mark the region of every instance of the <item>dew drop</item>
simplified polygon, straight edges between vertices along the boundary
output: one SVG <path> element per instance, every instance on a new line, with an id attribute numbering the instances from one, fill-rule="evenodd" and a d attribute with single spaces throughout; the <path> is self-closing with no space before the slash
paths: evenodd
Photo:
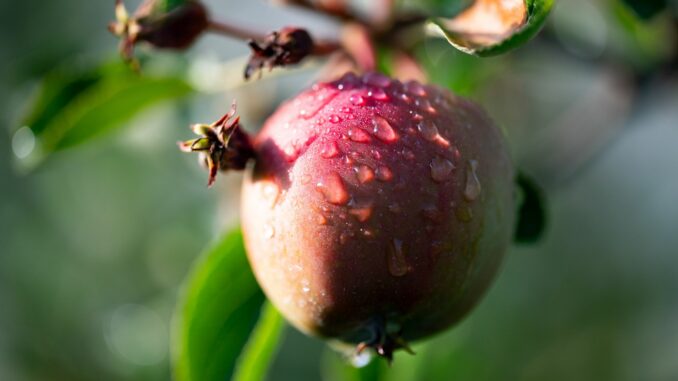
<path id="1" fill-rule="evenodd" d="M 369 134 L 362 129 L 354 127 L 353 127 L 348 130 L 348 135 L 350 139 L 356 142 L 362 143 L 366 143 L 371 141 Z"/>
<path id="2" fill-rule="evenodd" d="M 271 207 L 273 206 L 277 203 L 280 189 L 279 188 L 275 183 L 266 183 L 263 188 L 263 194 L 265 199 L 268 200 L 270 208 Z"/>
<path id="3" fill-rule="evenodd" d="M 466 185 L 464 191 L 464 195 L 465 199 L 469 201 L 473 201 L 477 199 L 480 195 L 481 191 L 481 185 L 477 176 L 477 172 L 478 162 L 475 160 L 470 160 L 467 168 L 466 177 Z"/>
<path id="4" fill-rule="evenodd" d="M 444 148 L 446 148 L 450 147 L 450 142 L 442 136 L 439 133 L 434 140 L 438 145 Z"/>
<path id="5" fill-rule="evenodd" d="M 337 205 L 344 205 L 348 202 L 350 197 L 341 177 L 336 172 L 332 172 L 322 181 L 317 183 L 316 186 L 317 190 L 322 193 L 326 200 L 331 203 Z"/>
<path id="6" fill-rule="evenodd" d="M 302 287 L 302 292 L 305 293 L 309 293 L 310 291 L 310 282 L 306 279 L 302 279 L 300 283 L 301 283 Z"/>
<path id="7" fill-rule="evenodd" d="M 405 89 L 409 92 L 418 96 L 423 97 L 427 95 L 426 88 L 425 90 L 424 86 L 419 83 L 415 81 L 409 81 L 405 83 Z"/>
<path id="8" fill-rule="evenodd" d="M 403 248 L 403 242 L 398 239 L 393 239 L 390 249 L 388 253 L 388 267 L 389 271 L 393 276 L 398 277 L 406 275 L 409 271 L 409 267 L 406 261 Z"/>
<path id="9" fill-rule="evenodd" d="M 377 179 L 384 182 L 389 181 L 393 179 L 393 172 L 388 167 L 384 166 L 379 166 L 376 171 L 376 175 Z"/>
<path id="10" fill-rule="evenodd" d="M 360 95 L 354 94 L 349 97 L 349 101 L 353 104 L 357 106 L 360 106 L 365 105 L 366 102 L 364 97 Z"/>
<path id="11" fill-rule="evenodd" d="M 342 107 L 341 110 L 342 113 L 351 113 L 351 108 L 347 107 Z"/>
<path id="12" fill-rule="evenodd" d="M 321 151 L 321 156 L 324 158 L 332 158 L 337 157 L 340 153 L 340 151 L 336 142 L 335 141 L 331 141 L 324 145 Z"/>
<path id="13" fill-rule="evenodd" d="M 437 126 L 434 122 L 430 121 L 422 121 L 417 124 L 417 128 L 419 132 L 423 138 L 429 141 L 434 141 L 439 135 L 439 131 Z"/>
<path id="14" fill-rule="evenodd" d="M 364 236 L 370 238 L 374 237 L 374 232 L 370 229 L 365 228 L 361 228 L 360 230 L 363 235 Z"/>
<path id="15" fill-rule="evenodd" d="M 375 176 L 373 169 L 366 165 L 361 165 L 359 166 L 354 168 L 358 181 L 363 184 L 368 183 L 374 180 Z"/>
<path id="16" fill-rule="evenodd" d="M 391 83 L 391 79 L 383 74 L 374 72 L 370 72 L 363 76 L 363 82 L 366 84 L 379 87 L 384 87 L 382 88 L 388 87 Z"/>
<path id="17" fill-rule="evenodd" d="M 339 79 L 339 83 L 338 87 L 342 86 L 341 90 L 345 87 L 351 86 L 357 84 L 359 81 L 358 77 L 352 72 L 349 72 L 345 74 Z"/>
<path id="18" fill-rule="evenodd" d="M 323 215 L 319 213 L 318 213 L 316 217 L 316 220 L 317 224 L 322 225 L 327 225 L 327 218 Z"/>
<path id="19" fill-rule="evenodd" d="M 390 143 L 397 141 L 399 137 L 389 122 L 384 118 L 380 116 L 376 116 L 373 120 L 373 133 L 381 140 L 385 142 Z"/>
<path id="20" fill-rule="evenodd" d="M 335 114 L 334 114 L 329 117 L 329 121 L 334 124 L 336 124 L 342 121 L 341 117 Z"/>
<path id="21" fill-rule="evenodd" d="M 270 239 L 274 237 L 275 235 L 275 229 L 272 225 L 268 224 L 265 224 L 264 227 L 264 236 L 266 239 Z"/>
<path id="22" fill-rule="evenodd" d="M 385 101 L 389 100 L 389 97 L 383 89 L 379 88 L 375 88 L 375 89 L 369 91 L 368 93 L 368 97 L 370 97 L 376 100 L 381 101 Z"/>
<path id="23" fill-rule="evenodd" d="M 418 99 L 415 101 L 415 105 L 421 109 L 429 113 L 434 114 L 437 112 L 436 110 L 430 103 L 427 99 Z"/>
<path id="24" fill-rule="evenodd" d="M 360 222 L 366 222 L 371 217 L 373 210 L 372 206 L 367 206 L 363 207 L 359 207 L 350 209 L 349 212 L 352 215 Z"/>
<path id="25" fill-rule="evenodd" d="M 290 144 L 291 145 L 286 146 L 283 151 L 285 158 L 288 162 L 294 162 L 298 157 L 299 153 L 297 149 L 294 145 Z"/>
<path id="26" fill-rule="evenodd" d="M 449 160 L 443 157 L 438 156 L 432 160 L 430 164 L 431 171 L 431 175 L 434 181 L 439 182 L 443 182 L 451 178 L 452 172 L 455 167 L 453 163 Z"/>

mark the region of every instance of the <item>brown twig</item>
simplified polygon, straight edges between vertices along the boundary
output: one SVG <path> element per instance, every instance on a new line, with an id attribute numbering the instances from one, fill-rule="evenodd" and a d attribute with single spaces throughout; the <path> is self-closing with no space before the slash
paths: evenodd
<path id="1" fill-rule="evenodd" d="M 262 40 L 266 38 L 268 34 L 259 31 L 249 30 L 242 27 L 233 25 L 229 23 L 210 20 L 208 24 L 208 31 L 222 35 L 232 37 L 237 39 L 246 41 L 251 40 Z"/>

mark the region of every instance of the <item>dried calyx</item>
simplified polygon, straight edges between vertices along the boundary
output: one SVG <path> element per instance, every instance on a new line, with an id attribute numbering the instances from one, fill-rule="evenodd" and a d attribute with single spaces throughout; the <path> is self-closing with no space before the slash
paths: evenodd
<path id="1" fill-rule="evenodd" d="M 262 44 L 250 39 L 249 44 L 252 52 L 244 73 L 245 79 L 249 79 L 255 72 L 260 71 L 265 68 L 272 69 L 279 66 L 286 66 L 298 63 L 307 56 L 313 53 L 314 49 L 314 41 L 308 32 L 304 29 L 293 27 L 286 27 L 279 31 L 276 31 L 268 35 Z"/>
<path id="2" fill-rule="evenodd" d="M 185 152 L 199 152 L 201 161 L 207 166 L 209 172 L 208 187 L 214 183 L 218 170 L 243 170 L 249 160 L 255 156 L 249 136 L 241 130 L 238 116 L 236 116 L 236 103 L 234 102 L 230 111 L 215 122 L 209 125 L 205 124 L 195 124 L 191 126 L 192 131 L 201 137 L 178 143 L 181 150 Z"/>
<path id="3" fill-rule="evenodd" d="M 170 49 L 184 49 L 191 45 L 209 26 L 207 9 L 198 1 L 190 0 L 145 0 L 137 9 L 134 14 L 130 16 L 122 1 L 116 0 L 115 11 L 117 20 L 109 24 L 109 31 L 121 38 L 120 51 L 125 59 L 132 59 L 134 47 L 138 42 L 145 42 L 155 47 Z"/>
<path id="4" fill-rule="evenodd" d="M 356 353 L 359 355 L 367 349 L 372 349 L 381 357 L 386 359 L 390 365 L 393 360 L 393 354 L 397 349 L 402 349 L 411 354 L 415 354 L 405 340 L 401 336 L 401 332 L 390 333 L 387 329 L 387 325 L 383 319 L 377 319 L 369 326 L 370 336 L 368 340 L 362 342 L 356 346 Z"/>

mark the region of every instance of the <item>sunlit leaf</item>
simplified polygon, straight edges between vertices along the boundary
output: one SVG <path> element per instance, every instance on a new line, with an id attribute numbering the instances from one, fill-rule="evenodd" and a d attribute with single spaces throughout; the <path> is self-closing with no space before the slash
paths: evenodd
<path id="1" fill-rule="evenodd" d="M 240 356 L 258 320 L 264 297 L 249 267 L 243 245 L 242 236 L 238 230 L 230 233 L 203 254 L 188 277 L 174 318 L 172 344 L 174 378 L 178 381 L 218 381 L 228 380 L 233 375 L 237 360 Z M 269 328 L 276 326 L 269 321 L 275 317 L 268 316 Z"/>
<path id="2" fill-rule="evenodd" d="M 37 144 L 36 148 L 27 159 L 30 165 L 35 165 L 54 152 L 78 145 L 98 136 L 122 126 L 140 112 L 162 101 L 181 97 L 191 92 L 191 87 L 182 79 L 171 77 L 160 78 L 148 75 L 132 73 L 122 62 L 84 69 L 72 68 L 67 70 L 59 69 L 47 76 L 42 85 L 37 98 L 21 125 L 29 128 L 35 136 Z"/>
<path id="3" fill-rule="evenodd" d="M 280 313 L 267 301 L 262 308 L 261 316 L 244 349 L 238 361 L 235 373 L 232 379 L 234 381 L 259 381 L 264 379 L 281 340 L 285 324 L 284 319 Z"/>
<path id="4" fill-rule="evenodd" d="M 440 18 L 432 19 L 429 25 L 431 31 L 444 37 L 454 46 L 465 53 L 483 56 L 500 54 L 522 45 L 534 36 L 542 27 L 553 5 L 554 0 L 476 0 L 471 6 L 452 18 Z"/>

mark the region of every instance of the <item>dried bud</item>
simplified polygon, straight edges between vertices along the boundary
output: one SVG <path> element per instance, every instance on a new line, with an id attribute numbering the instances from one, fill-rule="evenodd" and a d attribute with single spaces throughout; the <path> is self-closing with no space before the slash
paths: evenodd
<path id="1" fill-rule="evenodd" d="M 252 40 L 249 44 L 252 50 L 252 54 L 245 71 L 245 79 L 249 79 L 255 71 L 259 71 L 265 67 L 270 70 L 275 67 L 296 64 L 314 51 L 314 43 L 309 33 L 304 29 L 293 27 L 286 27 L 280 31 L 271 33 L 266 39 L 262 45 Z"/>
<path id="2" fill-rule="evenodd" d="M 139 42 L 146 42 L 157 48 L 170 49 L 184 49 L 191 45 L 207 28 L 209 24 L 207 10 L 200 2 L 192 0 L 145 0 L 130 18 L 122 0 L 116 0 L 116 21 L 109 24 L 109 30 L 114 34 L 122 38 L 120 47 L 121 53 L 126 59 L 131 59 L 134 46 Z"/>
<path id="3" fill-rule="evenodd" d="M 240 170 L 244 169 L 248 161 L 255 156 L 249 136 L 240 129 L 239 117 L 235 116 L 236 112 L 236 105 L 235 100 L 230 111 L 217 121 L 210 125 L 202 124 L 196 124 L 190 127 L 194 133 L 202 137 L 178 143 L 180 149 L 185 152 L 199 152 L 209 171 L 208 187 L 214 183 L 218 170 L 224 171 L 231 170 Z"/>

